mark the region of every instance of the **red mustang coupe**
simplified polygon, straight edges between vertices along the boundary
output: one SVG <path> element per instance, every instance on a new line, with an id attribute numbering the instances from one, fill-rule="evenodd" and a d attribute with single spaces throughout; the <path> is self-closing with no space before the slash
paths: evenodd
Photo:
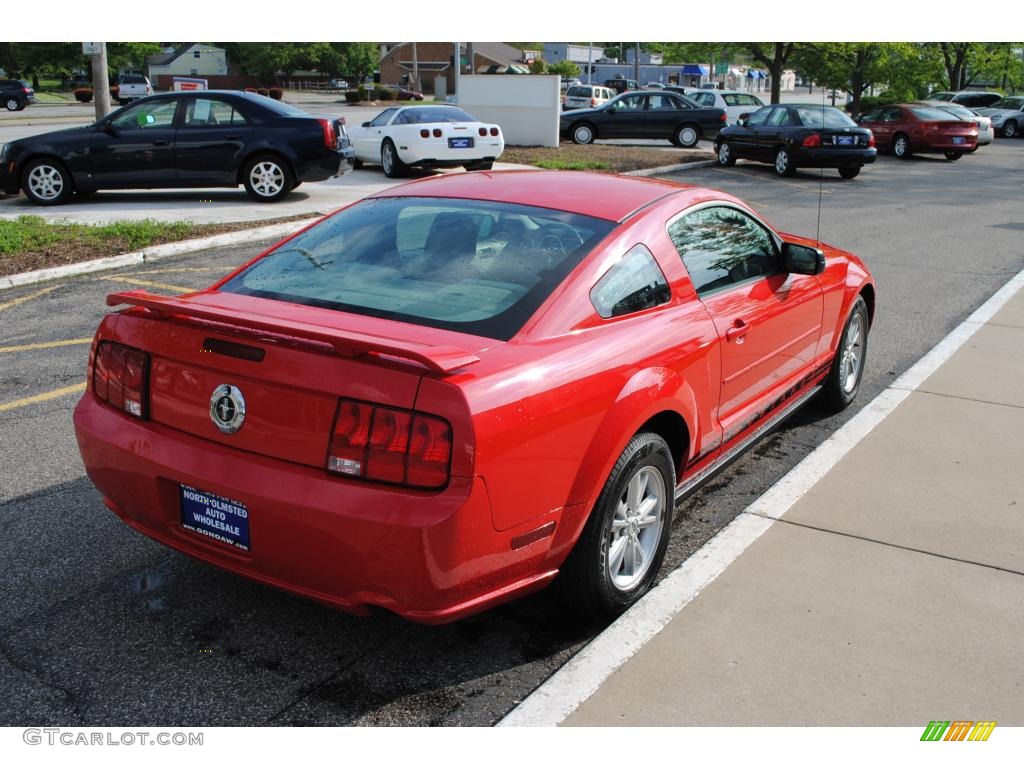
<path id="1" fill-rule="evenodd" d="M 651 587 L 666 549 L 675 502 L 815 394 L 831 409 L 845 408 L 858 392 L 875 301 L 872 275 L 857 257 L 806 238 L 778 233 L 740 200 L 713 190 L 611 175 L 524 171 L 449 175 L 408 183 L 353 204 L 280 243 L 206 290 L 174 298 L 137 291 L 110 295 L 108 305 L 129 307 L 103 319 L 92 347 L 86 391 L 73 417 L 84 464 L 108 507 L 134 528 L 173 548 L 238 574 L 359 614 L 376 605 L 422 623 L 453 620 L 558 582 L 575 607 L 606 617 L 624 609 Z"/>
<path id="2" fill-rule="evenodd" d="M 903 159 L 908 158 L 914 153 L 943 153 L 947 159 L 953 161 L 976 148 L 979 134 L 977 123 L 954 118 L 940 108 L 913 104 L 898 104 L 879 107 L 862 115 L 857 122 L 873 132 L 879 151 L 890 150 L 897 157 Z"/>

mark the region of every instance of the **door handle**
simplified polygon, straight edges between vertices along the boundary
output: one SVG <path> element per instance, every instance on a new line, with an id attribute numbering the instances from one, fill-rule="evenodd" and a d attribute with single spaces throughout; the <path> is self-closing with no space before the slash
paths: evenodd
<path id="1" fill-rule="evenodd" d="M 727 341 L 735 341 L 738 343 L 743 343 L 743 339 L 746 335 L 750 328 L 743 320 L 737 319 L 732 327 L 726 330 L 726 337 Z"/>
<path id="2" fill-rule="evenodd" d="M 166 146 L 170 145 L 171 142 L 168 140 L 155 140 L 152 142 L 154 146 Z"/>

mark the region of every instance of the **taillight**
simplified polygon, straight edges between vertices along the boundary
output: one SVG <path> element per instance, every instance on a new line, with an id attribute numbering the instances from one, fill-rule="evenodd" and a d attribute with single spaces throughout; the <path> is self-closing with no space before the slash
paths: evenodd
<path id="1" fill-rule="evenodd" d="M 822 146 L 822 140 L 820 134 L 811 134 L 802 141 L 802 146 L 806 148 L 816 148 Z"/>
<path id="2" fill-rule="evenodd" d="M 439 138 L 442 137 L 442 130 L 438 128 L 434 128 L 432 132 L 432 133 L 435 138 Z"/>
<path id="3" fill-rule="evenodd" d="M 327 460 L 327 471 L 358 478 L 428 489 L 440 488 L 448 482 L 452 447 L 451 429 L 447 422 L 439 418 L 411 411 L 379 406 L 344 399 L 340 402 Z"/>
<path id="4" fill-rule="evenodd" d="M 720 122 L 726 123 L 727 121 L 727 115 L 723 112 L 720 116 Z"/>
<path id="5" fill-rule="evenodd" d="M 146 418 L 148 371 L 148 356 L 140 350 L 111 342 L 101 342 L 97 348 L 93 368 L 93 391 L 96 397 L 114 407 L 138 418 Z"/>
<path id="6" fill-rule="evenodd" d="M 869 132 L 868 145 L 869 149 L 870 148 L 876 147 L 876 141 L 873 132 Z"/>
<path id="7" fill-rule="evenodd" d="M 31 93 L 31 88 L 25 87 L 22 88 L 22 89 L 24 93 L 29 94 L 27 93 Z"/>
<path id="8" fill-rule="evenodd" d="M 321 125 L 323 133 L 323 139 L 326 147 L 333 150 L 337 148 L 337 138 L 333 121 L 329 119 L 318 119 L 318 121 Z"/>
<path id="9" fill-rule="evenodd" d="M 595 98 L 591 98 L 590 102 L 590 106 L 592 107 L 596 107 L 598 103 L 597 99 Z"/>
<path id="10" fill-rule="evenodd" d="M 481 126 L 478 130 L 479 136 L 483 137 L 487 136 L 487 129 Z"/>
<path id="11" fill-rule="evenodd" d="M 425 129 L 421 129 L 420 132 L 420 136 L 423 138 L 429 138 L 430 134 L 429 130 Z"/>
<path id="12" fill-rule="evenodd" d="M 493 137 L 497 137 L 499 134 L 499 129 L 496 127 L 491 127 L 490 130 L 490 135 Z"/>

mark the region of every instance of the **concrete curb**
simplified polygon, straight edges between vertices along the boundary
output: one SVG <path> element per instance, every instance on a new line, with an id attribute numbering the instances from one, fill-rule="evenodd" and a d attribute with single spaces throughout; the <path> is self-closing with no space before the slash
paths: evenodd
<path id="1" fill-rule="evenodd" d="M 42 282 L 50 280 L 128 266 L 210 248 L 241 244 L 267 239 L 281 238 L 294 232 L 315 220 L 311 218 L 304 221 L 288 222 L 251 229 L 218 234 L 207 237 L 159 245 L 135 252 L 66 265 L 0 277 L 0 290 Z"/>
<path id="2" fill-rule="evenodd" d="M 627 175 L 645 177 L 673 172 L 707 167 L 715 165 L 717 161 L 714 158 L 709 160 L 692 162 L 655 167 L 626 172 L 621 175 Z"/>

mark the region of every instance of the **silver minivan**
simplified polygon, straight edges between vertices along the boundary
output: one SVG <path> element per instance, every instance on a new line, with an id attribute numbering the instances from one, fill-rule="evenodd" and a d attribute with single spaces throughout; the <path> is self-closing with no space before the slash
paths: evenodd
<path id="1" fill-rule="evenodd" d="M 562 106 L 566 110 L 596 107 L 610 100 L 616 96 L 615 92 L 611 89 L 603 86 L 591 85 L 578 85 L 569 88 L 563 98 Z"/>

